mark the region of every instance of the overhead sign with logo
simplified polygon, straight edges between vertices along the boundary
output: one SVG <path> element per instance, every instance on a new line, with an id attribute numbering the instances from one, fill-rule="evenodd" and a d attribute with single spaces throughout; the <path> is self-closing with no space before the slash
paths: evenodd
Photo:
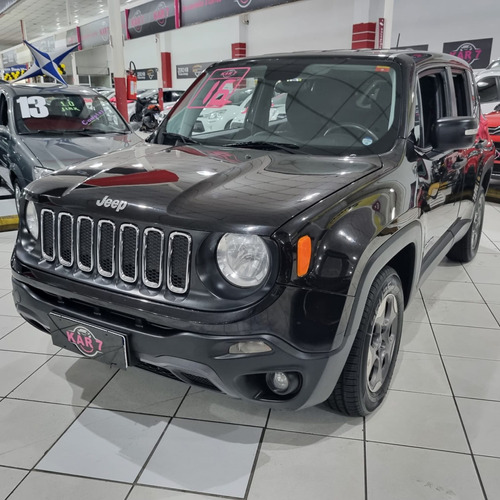
<path id="1" fill-rule="evenodd" d="M 143 4 L 133 8 L 128 11 L 128 20 L 127 24 L 129 36 L 132 39 L 161 32 L 175 29 L 175 0 L 155 0 L 150 2 Z"/>
<path id="2" fill-rule="evenodd" d="M 180 79 L 195 78 L 199 76 L 206 68 L 212 64 L 212 62 L 205 62 L 203 63 L 198 63 L 177 65 L 176 70 L 177 78 Z"/>
<path id="3" fill-rule="evenodd" d="M 77 27 L 71 29 L 66 32 L 66 46 L 68 47 L 72 46 L 76 44 L 80 44 L 80 29 L 81 28 Z"/>
<path id="4" fill-rule="evenodd" d="M 490 61 L 493 38 L 488 38 L 486 39 L 468 40 L 453 42 L 448 42 L 443 44 L 443 52 L 449 54 L 459 57 L 467 62 L 475 69 L 486 68 Z"/>
<path id="5" fill-rule="evenodd" d="M 87 24 L 80 27 L 81 45 L 82 49 L 86 49 L 109 44 L 109 16 L 98 20 Z"/>
<path id="6" fill-rule="evenodd" d="M 180 0 L 180 19 L 181 26 L 186 26 L 202 22 L 226 17 L 264 8 L 293 2 L 298 0 Z"/>
<path id="7" fill-rule="evenodd" d="M 158 78 L 158 68 L 148 68 L 144 69 L 137 69 L 135 73 L 138 81 L 144 81 L 157 80 Z"/>

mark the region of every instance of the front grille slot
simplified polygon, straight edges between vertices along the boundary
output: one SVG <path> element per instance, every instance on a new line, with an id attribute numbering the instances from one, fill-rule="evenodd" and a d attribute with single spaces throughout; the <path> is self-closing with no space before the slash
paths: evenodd
<path id="1" fill-rule="evenodd" d="M 71 267 L 73 264 L 73 216 L 67 213 L 61 212 L 58 218 L 58 259 L 61 264 L 66 267 Z"/>
<path id="2" fill-rule="evenodd" d="M 76 225 L 72 214 L 63 211 L 56 215 L 53 210 L 43 209 L 41 213 L 41 250 L 42 258 L 49 262 L 55 261 L 56 253 L 60 264 L 66 267 L 74 266 L 86 273 L 91 273 L 96 270 L 101 276 L 108 278 L 115 277 L 117 266 L 119 280 L 128 283 L 140 282 L 150 289 L 160 289 L 165 286 L 172 293 L 183 294 L 188 291 L 190 280 L 190 265 L 192 249 L 192 237 L 187 233 L 176 231 L 171 232 L 167 240 L 165 232 L 160 229 L 151 227 L 141 230 L 138 226 L 128 223 L 117 225 L 114 221 L 103 219 L 96 221 L 89 216 L 81 215 L 76 218 Z"/>
<path id="3" fill-rule="evenodd" d="M 112 277 L 115 272 L 115 224 L 108 220 L 100 220 L 98 224 L 97 242 L 98 252 L 97 257 L 98 273 L 105 277 Z"/>
<path id="4" fill-rule="evenodd" d="M 489 130 L 489 134 L 495 136 L 500 135 L 500 126 L 498 127 L 490 127 Z"/>
<path id="5" fill-rule="evenodd" d="M 43 209 L 41 212 L 41 253 L 43 258 L 48 261 L 51 262 L 55 260 L 55 215 L 51 210 Z"/>
<path id="6" fill-rule="evenodd" d="M 137 279 L 138 265 L 137 260 L 139 236 L 139 229 L 135 226 L 131 224 L 123 224 L 120 228 L 120 245 L 119 250 L 120 262 L 120 266 L 119 270 L 121 279 L 126 282 L 131 283 L 135 282 Z"/>
<path id="7" fill-rule="evenodd" d="M 185 293 L 189 285 L 189 271 L 191 248 L 191 236 L 185 233 L 177 232 L 172 232 L 169 237 L 169 244 L 167 268 L 167 286 L 169 290 L 175 293 Z"/>
<path id="8" fill-rule="evenodd" d="M 153 288 L 158 288 L 161 286 L 163 278 L 163 257 L 164 253 L 163 249 L 164 241 L 164 235 L 162 231 L 153 228 L 149 228 L 144 231 L 143 242 L 143 281 L 146 286 Z"/>
<path id="9" fill-rule="evenodd" d="M 93 256 L 94 250 L 94 225 L 93 221 L 90 217 L 80 216 L 77 220 L 77 264 L 80 270 L 87 272 L 92 272 L 94 265 L 94 260 Z"/>

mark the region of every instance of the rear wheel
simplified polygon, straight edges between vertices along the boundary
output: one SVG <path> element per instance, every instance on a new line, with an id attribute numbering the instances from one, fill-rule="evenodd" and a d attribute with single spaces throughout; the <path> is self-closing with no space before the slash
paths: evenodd
<path id="1" fill-rule="evenodd" d="M 335 410 L 350 416 L 364 416 L 376 409 L 381 403 L 388 389 L 394 369 L 400 342 L 403 322 L 404 300 L 401 282 L 399 277 L 395 270 L 390 267 L 386 266 L 377 276 L 371 286 L 366 303 L 358 332 L 345 366 L 336 386 L 328 400 L 329 405 Z"/>
<path id="2" fill-rule="evenodd" d="M 471 226 L 467 232 L 452 248 L 447 255 L 451 260 L 459 262 L 469 262 L 473 260 L 478 251 L 481 236 L 484 217 L 485 203 L 485 193 L 483 188 L 481 186 L 479 193 L 474 209 Z"/>

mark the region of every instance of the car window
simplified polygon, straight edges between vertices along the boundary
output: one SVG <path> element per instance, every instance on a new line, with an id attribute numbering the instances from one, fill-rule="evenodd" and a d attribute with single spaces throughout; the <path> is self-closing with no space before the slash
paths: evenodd
<path id="1" fill-rule="evenodd" d="M 398 97 L 399 88 L 398 67 L 389 61 L 382 64 L 369 60 L 354 63 L 321 58 L 304 61 L 299 58 L 277 64 L 273 59 L 264 59 L 249 67 L 212 67 L 168 117 L 156 135 L 158 143 L 169 134 L 196 137 L 197 142 L 211 146 L 233 145 L 234 141 L 258 142 L 261 147 L 268 143 L 291 144 L 298 150 L 320 154 L 356 154 L 386 151 L 394 142 L 400 121 L 397 109 L 402 104 Z"/>
<path id="2" fill-rule="evenodd" d="M 112 105 L 106 99 L 99 95 L 86 95 L 58 93 L 52 94 L 22 95 L 14 97 L 14 111 L 17 129 L 20 134 L 47 133 L 75 133 L 79 132 L 96 133 L 105 133 L 128 132 L 129 130 L 123 119 Z"/>
<path id="3" fill-rule="evenodd" d="M 3 126 L 8 126 L 8 113 L 7 102 L 6 98 L 4 94 L 0 94 L 0 125 Z"/>
<path id="4" fill-rule="evenodd" d="M 452 73 L 452 79 L 454 91 L 455 103 L 457 116 L 468 116 L 472 115 L 472 109 L 469 108 L 472 101 L 471 91 L 472 89 L 465 71 L 453 70 Z"/>
<path id="5" fill-rule="evenodd" d="M 444 70 L 438 71 L 424 74 L 419 76 L 418 83 L 421 100 L 418 108 L 420 128 L 420 147 L 427 147 L 431 145 L 431 134 L 432 126 L 438 118 L 453 116 L 451 104 L 446 82 L 446 75 Z"/>
<path id="6" fill-rule="evenodd" d="M 497 78 L 493 76 L 485 77 L 479 80 L 477 83 L 479 95 L 481 102 L 492 102 L 500 100 L 499 93 Z"/>

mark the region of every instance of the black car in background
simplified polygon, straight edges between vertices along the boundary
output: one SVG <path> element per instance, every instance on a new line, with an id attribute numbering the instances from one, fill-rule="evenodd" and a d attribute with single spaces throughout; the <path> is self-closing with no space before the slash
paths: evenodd
<path id="1" fill-rule="evenodd" d="M 0 85 L 0 177 L 14 193 L 17 205 L 22 190 L 33 180 L 42 177 L 62 168 L 90 158 L 133 146 L 142 141 L 106 98 L 94 91 L 85 87 L 37 86 L 18 84 Z"/>
<path id="2" fill-rule="evenodd" d="M 161 123 L 150 143 L 86 162 L 32 183 L 21 198 L 19 235 L 12 260 L 14 301 L 20 314 L 31 324 L 51 335 L 56 345 L 123 368 L 131 365 L 266 406 L 297 409 L 327 401 L 335 410 L 351 415 L 365 415 L 379 406 L 388 390 L 401 339 L 404 310 L 430 272 L 445 256 L 458 261 L 471 261 L 477 252 L 495 149 L 483 122 L 471 67 L 456 57 L 415 51 L 326 51 L 256 57 L 217 63 L 206 70 Z M 210 111 L 223 119 L 235 93 L 244 88 L 248 93 L 242 126 L 195 131 L 200 114 Z M 281 95 L 277 117 L 272 113 L 276 96 Z"/>

